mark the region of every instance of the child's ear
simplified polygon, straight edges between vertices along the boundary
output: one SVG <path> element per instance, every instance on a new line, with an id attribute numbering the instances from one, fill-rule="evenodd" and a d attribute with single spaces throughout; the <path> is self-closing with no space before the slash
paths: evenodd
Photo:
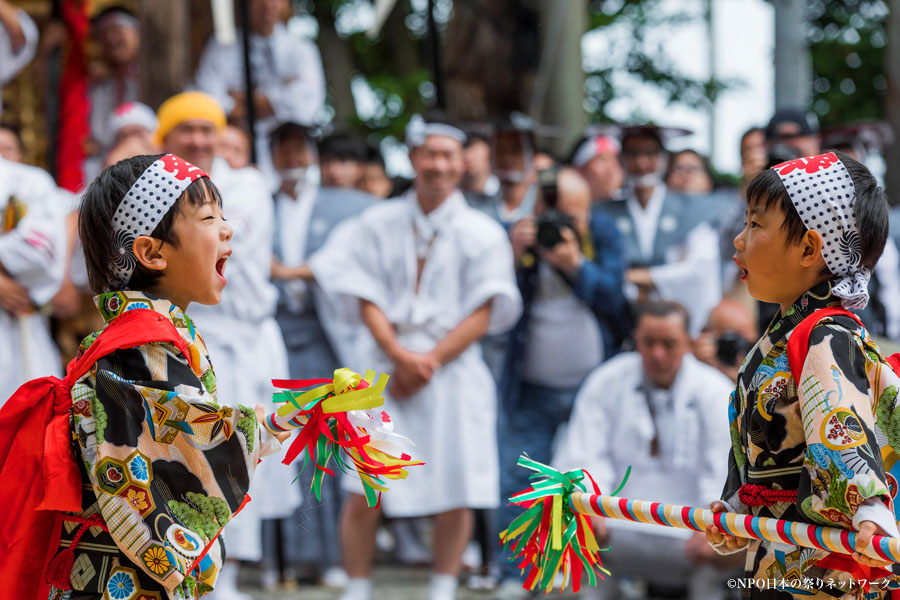
<path id="1" fill-rule="evenodd" d="M 801 265 L 805 267 L 813 267 L 822 257 L 822 251 L 824 244 L 823 240 L 818 231 L 812 230 L 807 230 L 801 240 L 802 251 L 801 256 Z"/>
<path id="2" fill-rule="evenodd" d="M 161 271 L 165 269 L 167 265 L 166 259 L 162 251 L 163 241 L 147 236 L 138 236 L 133 243 L 133 252 L 138 262 L 148 269 L 153 270 Z"/>

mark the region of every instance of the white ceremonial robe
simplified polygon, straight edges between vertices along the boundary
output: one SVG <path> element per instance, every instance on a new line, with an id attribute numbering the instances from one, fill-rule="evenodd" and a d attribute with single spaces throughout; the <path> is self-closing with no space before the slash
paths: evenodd
<path id="1" fill-rule="evenodd" d="M 65 207 L 58 189 L 49 175 L 39 168 L 0 159 L 0 263 L 10 276 L 27 289 L 34 304 L 40 306 L 49 302 L 58 290 L 64 275 L 66 250 Z M 0 406 L 24 381 L 48 375 L 60 375 L 62 370 L 58 351 L 50 335 L 46 316 L 38 314 L 18 318 L 0 309 Z M 17 221 L 10 231 L 3 232 L 4 225 L 8 226 Z M 19 218 L 3 222 L 15 212 Z"/>
<path id="2" fill-rule="evenodd" d="M 705 508 L 720 497 L 722 485 L 727 475 L 727 458 L 730 446 L 728 415 L 728 400 L 734 384 L 720 372 L 687 354 L 670 392 L 668 406 L 656 408 L 659 444 L 659 456 L 651 456 L 650 449 L 653 436 L 653 423 L 645 394 L 640 388 L 644 378 L 641 357 L 636 351 L 615 356 L 592 372 L 579 391 L 567 429 L 554 456 L 553 466 L 562 471 L 584 468 L 591 474 L 603 493 L 611 493 L 622 479 L 628 466 L 632 467 L 631 475 L 620 496 L 633 499 Z M 655 536 L 683 538 L 691 537 L 690 531 L 608 519 L 609 529 L 630 529 Z"/>
<path id="3" fill-rule="evenodd" d="M 17 21 L 22 30 L 25 40 L 24 44 L 17 52 L 13 51 L 9 35 L 4 27 L 0 24 L 0 92 L 4 85 L 11 81 L 15 76 L 31 62 L 35 55 L 39 39 L 39 32 L 37 26 L 24 10 L 19 10 L 17 14 Z M 2 104 L 0 104 L 0 113 L 2 113 Z"/>
<path id="4" fill-rule="evenodd" d="M 256 144 L 258 164 L 267 176 L 273 176 L 268 140 L 269 134 L 279 123 L 291 121 L 310 126 L 325 103 L 325 80 L 320 54 L 314 42 L 290 33 L 284 25 L 278 23 L 270 36 L 265 37 L 252 33 L 250 37 L 250 59 L 256 89 L 267 98 L 274 112 L 274 116 L 258 119 L 256 123 Z M 245 92 L 241 31 L 236 40 L 228 45 L 221 44 L 213 38 L 207 43 L 198 65 L 194 83 L 197 89 L 213 96 L 228 114 L 235 108 L 230 92 Z"/>
<path id="5" fill-rule="evenodd" d="M 214 306 L 192 305 L 187 312 L 194 320 L 206 343 L 217 379 L 219 404 L 254 406 L 261 403 L 269 413 L 277 407 L 271 400 L 273 388 L 270 379 L 288 377 L 287 355 L 280 329 L 274 319 L 277 291 L 270 281 L 273 239 L 275 230 L 273 202 L 264 176 L 255 168 L 231 169 L 223 159 L 216 158 L 210 176 L 222 194 L 224 216 L 235 231 L 231 243 L 233 253 L 227 262 L 225 272 L 227 283 L 220 303 Z M 292 481 L 295 475 L 280 462 L 289 443 L 285 443 L 281 452 L 267 458 L 257 467 L 249 492 L 252 500 L 231 523 L 225 537 L 228 557 L 246 560 L 259 560 L 262 554 L 260 519 L 288 517 L 301 504 L 301 491 Z"/>
<path id="6" fill-rule="evenodd" d="M 495 221 L 467 205 L 458 191 L 427 216 L 423 215 L 413 191 L 403 197 L 380 203 L 340 226 L 308 263 L 324 293 L 330 297 L 368 300 L 380 308 L 396 329 L 400 345 L 415 352 L 428 352 L 475 309 L 491 300 L 490 333 L 500 333 L 513 327 L 521 312 L 521 299 L 515 282 L 511 249 L 505 232 Z M 389 491 L 381 497 L 386 515 L 397 517 L 431 515 L 462 507 L 491 508 L 499 505 L 499 476 L 496 431 L 497 405 L 494 382 L 476 343 L 471 345 L 455 360 L 438 370 L 427 385 L 409 399 L 398 401 L 386 394 L 385 410 L 390 414 L 396 431 L 416 443 L 410 454 L 427 465 L 411 469 L 406 480 L 389 482 Z M 356 354 L 373 370 L 390 373 L 393 365 L 369 335 L 361 337 Z M 419 287 L 416 291 L 417 255 L 416 231 L 429 232 L 430 244 L 419 244 L 427 253 Z M 344 318 L 359 323 L 359 302 L 339 304 L 353 309 Z M 347 477 L 348 489 L 361 494 L 358 480 Z"/>

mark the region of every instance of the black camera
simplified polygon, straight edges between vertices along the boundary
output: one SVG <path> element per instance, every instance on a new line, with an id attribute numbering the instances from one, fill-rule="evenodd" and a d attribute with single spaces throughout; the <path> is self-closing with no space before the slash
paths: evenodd
<path id="1" fill-rule="evenodd" d="M 537 221 L 537 232 L 536 237 L 538 245 L 545 248 L 552 248 L 563 241 L 562 232 L 565 227 L 574 230 L 574 219 L 570 216 L 560 212 L 554 208 L 548 208 Z"/>
<path id="2" fill-rule="evenodd" d="M 721 364 L 729 366 L 737 366 L 741 355 L 745 355 L 750 350 L 752 346 L 746 339 L 736 332 L 730 331 L 725 331 L 720 335 L 716 341 L 716 358 Z"/>
<path id="3" fill-rule="evenodd" d="M 539 246 L 546 248 L 552 248 L 563 241 L 562 231 L 565 227 L 574 230 L 574 218 L 557 210 L 558 193 L 557 180 L 559 171 L 556 167 L 539 171 L 538 179 L 545 208 L 543 213 L 536 222 L 537 230 L 536 240 Z"/>
<path id="4" fill-rule="evenodd" d="M 767 163 L 766 167 L 767 169 L 780 164 L 800 157 L 800 155 L 796 149 L 782 142 L 778 142 L 771 147 L 767 153 L 766 159 Z"/>

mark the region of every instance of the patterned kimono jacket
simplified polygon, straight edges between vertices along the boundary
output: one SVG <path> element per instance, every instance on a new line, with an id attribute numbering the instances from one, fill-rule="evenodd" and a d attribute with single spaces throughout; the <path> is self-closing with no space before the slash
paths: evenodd
<path id="1" fill-rule="evenodd" d="M 860 506 L 869 498 L 890 508 L 886 530 L 893 524 L 893 497 L 897 491 L 896 479 L 886 473 L 880 448 L 886 446 L 891 412 L 897 398 L 896 378 L 865 330 L 849 317 L 824 318 L 811 332 L 809 350 L 798 385 L 789 369 L 786 344 L 793 329 L 816 309 L 840 305 L 839 299 L 831 295 L 831 282 L 824 282 L 805 293 L 781 317 L 777 316 L 744 361 L 730 403 L 729 414 L 732 448 L 729 458 L 729 473 L 722 497 L 736 512 L 849 529 Z M 828 552 L 762 541 L 750 541 L 745 568 L 749 577 L 802 582 L 805 576 L 815 582 L 811 587 L 744 590 L 744 598 L 814 598 L 857 597 L 860 588 L 848 573 L 815 565 Z M 796 502 L 781 502 L 768 506 L 747 507 L 739 500 L 739 486 L 749 483 L 798 492 Z M 886 587 L 895 588 L 897 583 L 884 579 L 881 587 L 873 585 L 865 598 L 881 598 Z"/>
<path id="2" fill-rule="evenodd" d="M 95 301 L 107 324 L 126 311 L 140 307 L 158 312 L 173 323 L 191 355 L 189 362 L 171 342 L 159 342 L 114 352 L 101 359 L 72 388 L 71 428 L 83 479 L 82 517 L 99 514 L 109 531 L 90 526 L 78 541 L 71 578 L 72 594 L 51 588 L 50 599 L 156 600 L 194 598 L 211 590 L 225 556 L 220 535 L 191 575 L 190 567 L 218 532 L 241 507 L 260 456 L 273 452 L 278 443 L 260 427 L 252 409 L 242 406 L 235 408 L 217 405 L 215 376 L 203 341 L 190 319 L 169 301 L 130 291 L 99 295 Z M 60 549 L 69 547 L 80 528 L 79 523 L 63 521 Z M 100 332 L 85 339 L 79 352 L 85 352 Z"/>

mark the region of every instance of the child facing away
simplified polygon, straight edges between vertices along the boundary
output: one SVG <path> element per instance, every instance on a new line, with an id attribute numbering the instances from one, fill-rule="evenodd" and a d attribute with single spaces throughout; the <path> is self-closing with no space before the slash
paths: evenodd
<path id="1" fill-rule="evenodd" d="M 721 555 L 747 549 L 746 576 L 786 585 L 744 591 L 744 597 L 759 599 L 880 597 L 900 586 L 889 565 L 858 554 L 875 534 L 899 537 L 892 504 L 898 483 L 883 465 L 881 450 L 894 426 L 891 413 L 897 400 L 896 376 L 860 323 L 849 315 L 825 316 L 812 328 L 805 361 L 800 365 L 788 365 L 788 339 L 803 320 L 824 307 L 862 308 L 868 303 L 868 278 L 884 247 L 888 231 L 888 209 L 884 193 L 866 167 L 842 154 L 832 152 L 785 162 L 761 173 L 749 184 L 746 226 L 734 241 L 740 276 L 755 299 L 780 304 L 780 311 L 743 362 L 729 408 L 732 444 L 728 478 L 721 498 L 711 508 L 859 531 L 853 557 L 793 546 L 733 537 L 710 525 L 706 539 Z"/>
<path id="2" fill-rule="evenodd" d="M 18 573 L 17 598 L 47 597 L 44 581 L 50 583 L 50 599 L 195 598 L 213 589 L 223 558 L 222 528 L 241 509 L 259 458 L 275 452 L 281 442 L 262 426 L 261 408 L 218 406 L 216 399 L 216 380 L 204 341 L 184 311 L 190 303 L 215 304 L 222 295 L 232 230 L 223 217 L 219 193 L 204 171 L 172 154 L 129 158 L 107 168 L 87 189 L 81 202 L 79 227 L 92 288 L 103 292 L 94 300 L 108 326 L 85 339 L 63 385 L 71 386 L 70 406 L 54 407 L 64 422 L 62 457 L 71 443 L 82 489 L 68 503 L 58 497 L 63 489 L 57 480 L 39 482 L 30 492 L 44 500 L 23 499 L 20 524 L 0 517 L 0 542 L 8 542 L 8 555 L 0 561 L 0 574 Z M 22 529 L 48 506 L 59 509 L 52 532 L 46 539 L 29 539 L 25 550 Z M 10 453 L 3 418 L 0 413 L 0 454 Z M 48 444 L 53 438 L 53 424 L 47 428 L 41 469 L 46 469 Z"/>

